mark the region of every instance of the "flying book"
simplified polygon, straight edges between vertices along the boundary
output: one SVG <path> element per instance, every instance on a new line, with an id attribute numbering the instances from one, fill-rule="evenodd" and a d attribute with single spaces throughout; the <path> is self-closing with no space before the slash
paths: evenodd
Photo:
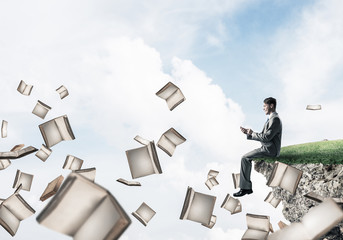
<path id="1" fill-rule="evenodd" d="M 206 225 L 210 225 L 212 214 L 213 216 L 213 211 L 216 199 L 216 197 L 214 196 L 208 195 L 194 191 L 191 187 L 188 187 L 185 199 L 180 217 L 181 220 L 188 220 L 200 223 Z"/>
<path id="2" fill-rule="evenodd" d="M 8 152 L 0 152 L 0 159 L 15 159 L 20 158 L 37 151 L 38 149 L 35 148 L 31 146 L 21 149 L 16 148 L 15 150 L 12 150 Z M 24 145 L 20 145 L 18 146 L 22 146 Z"/>
<path id="3" fill-rule="evenodd" d="M 244 234 L 241 239 L 244 240 L 266 240 L 270 231 L 270 217 L 268 216 L 252 214 L 247 213 L 246 216 L 247 226 L 248 228 Z"/>
<path id="4" fill-rule="evenodd" d="M 269 192 L 269 193 L 265 199 L 264 201 L 270 203 L 275 209 L 278 206 L 281 201 L 281 199 L 278 199 L 274 197 L 273 192 Z"/>
<path id="5" fill-rule="evenodd" d="M 23 80 L 21 80 L 17 89 L 17 91 L 24 95 L 29 96 L 32 90 L 33 86 L 31 85 L 26 84 Z"/>
<path id="6" fill-rule="evenodd" d="M 83 176 L 93 182 L 94 182 L 96 173 L 96 169 L 94 166 L 93 168 L 81 169 L 77 170 L 73 170 L 74 173 L 77 173 Z"/>
<path id="7" fill-rule="evenodd" d="M 76 139 L 71 128 L 67 115 L 63 115 L 63 116 L 58 117 L 39 125 L 39 128 L 43 137 L 46 146 L 49 148 L 64 140 L 72 140 Z"/>
<path id="8" fill-rule="evenodd" d="M 234 198 L 229 195 L 231 194 L 227 194 L 227 195 L 224 200 L 221 206 L 221 208 L 223 208 L 231 212 L 231 215 L 234 214 L 238 213 L 242 211 L 242 207 L 240 202 L 239 200 Z"/>
<path id="9" fill-rule="evenodd" d="M 143 202 L 138 209 L 134 212 L 132 212 L 132 215 L 138 220 L 145 226 L 147 226 L 148 223 L 156 213 L 153 209 L 150 208 L 147 204 Z"/>
<path id="10" fill-rule="evenodd" d="M 234 186 L 235 189 L 239 188 L 240 184 L 240 173 L 232 173 L 233 182 Z"/>
<path id="11" fill-rule="evenodd" d="M 11 165 L 11 161 L 8 159 L 0 159 L 0 170 L 6 169 L 7 167 Z"/>
<path id="12" fill-rule="evenodd" d="M 51 107 L 42 102 L 38 100 L 36 105 L 33 110 L 32 113 L 41 118 L 44 119 L 47 114 L 50 109 L 51 111 Z"/>
<path id="13" fill-rule="evenodd" d="M 343 220 L 343 212 L 341 208 L 331 199 L 325 199 L 322 203 L 317 206 L 310 209 L 307 214 L 304 215 L 301 221 L 302 222 L 292 223 L 288 226 L 270 235 L 268 239 L 273 240 L 290 240 L 288 239 L 296 240 L 300 240 L 307 239 L 311 240 L 314 239 L 318 239 L 322 236 L 328 232 L 339 223 Z"/>
<path id="14" fill-rule="evenodd" d="M 64 169 L 77 170 L 81 169 L 82 165 L 84 161 L 81 159 L 71 155 L 67 155 L 66 159 L 62 168 Z"/>
<path id="15" fill-rule="evenodd" d="M 323 202 L 323 201 L 328 198 L 325 198 L 318 194 L 312 191 L 308 193 L 303 196 L 305 197 L 312 200 L 317 202 L 319 203 Z M 341 198 L 330 198 L 333 200 L 338 204 L 343 204 L 343 199 Z"/>
<path id="16" fill-rule="evenodd" d="M 210 224 L 209 225 L 203 224 L 202 225 L 208 228 L 212 229 L 216 222 L 217 217 L 214 215 L 211 216 Z"/>
<path id="17" fill-rule="evenodd" d="M 130 218 L 109 191 L 99 185 L 92 182 L 80 175 L 72 172 L 66 179 L 58 191 L 48 203 L 36 219 L 40 224 L 50 229 L 69 236 L 76 240 L 103 240 L 118 239 L 131 223 Z"/>
<path id="18" fill-rule="evenodd" d="M 126 155 L 128 160 L 129 166 L 131 173 L 133 179 L 146 176 L 153 174 L 161 174 L 162 172 L 155 146 L 154 141 L 149 141 L 142 138 L 140 136 L 136 136 L 134 139 L 145 146 L 139 148 L 128 150 L 126 151 Z"/>
<path id="19" fill-rule="evenodd" d="M 307 105 L 306 110 L 321 110 L 321 105 Z"/>
<path id="20" fill-rule="evenodd" d="M 46 188 L 40 198 L 41 201 L 44 201 L 49 198 L 56 194 L 62 183 L 64 179 L 64 178 L 61 174 L 60 176 L 56 178 L 48 184 Z"/>
<path id="21" fill-rule="evenodd" d="M 177 145 L 179 145 L 185 142 L 186 140 L 184 137 L 173 128 L 170 128 L 169 130 L 162 134 L 157 144 L 157 146 L 165 152 L 171 157 L 173 154 Z"/>
<path id="22" fill-rule="evenodd" d="M 155 94 L 157 95 L 157 96 L 165 100 L 166 100 L 168 107 L 170 110 L 171 111 L 177 106 L 184 101 L 185 101 L 185 98 L 181 91 L 177 86 L 170 82 L 169 82 Z"/>
<path id="23" fill-rule="evenodd" d="M 141 183 L 136 181 L 129 181 L 122 178 L 117 179 L 116 181 L 129 186 L 141 186 Z"/>
<path id="24" fill-rule="evenodd" d="M 0 204 L 0 224 L 11 236 L 15 235 L 19 227 L 21 221 L 29 217 L 35 213 L 35 210 L 22 198 L 20 194 L 16 193 L 14 193 Z"/>
<path id="25" fill-rule="evenodd" d="M 8 159 L 1 159 L 1 156 L 0 158 L 0 170 L 6 169 L 10 164 L 11 166 L 11 161 Z M 20 145 L 16 145 L 10 150 L 11 152 L 20 150 L 21 149 L 24 147 L 24 144 L 18 144 Z M 0 154 L 1 155 L 1 152 Z"/>
<path id="26" fill-rule="evenodd" d="M 61 99 L 62 99 L 69 95 L 67 88 L 63 85 L 60 86 L 60 87 L 55 90 L 59 93 Z"/>
<path id="27" fill-rule="evenodd" d="M 2 120 L 1 132 L 1 136 L 2 138 L 6 138 L 7 136 L 7 132 L 8 122 L 4 120 Z"/>
<path id="28" fill-rule="evenodd" d="M 294 194 L 297 188 L 297 187 L 302 175 L 302 171 L 297 169 L 294 167 L 287 165 L 287 164 L 276 161 L 274 164 L 272 172 L 268 180 L 267 185 L 271 187 L 276 187 L 278 186 L 288 191 L 293 194 Z"/>
<path id="29" fill-rule="evenodd" d="M 282 229 L 286 227 L 287 225 L 288 227 L 288 225 L 280 220 L 278 223 L 279 228 Z"/>
<path id="30" fill-rule="evenodd" d="M 42 143 L 42 147 L 40 149 L 35 155 L 36 156 L 44 162 L 46 161 L 51 154 L 52 152 L 52 150 L 47 147 L 43 144 Z"/>
<path id="31" fill-rule="evenodd" d="M 21 183 L 22 185 L 22 190 L 30 191 L 32 183 L 32 182 L 34 175 L 29 174 L 22 172 L 19 170 L 17 170 L 14 182 L 13 184 L 13 188 L 16 188 L 20 186 Z"/>
<path id="32" fill-rule="evenodd" d="M 205 184 L 209 189 L 210 190 L 215 186 L 219 184 L 217 180 L 216 181 L 216 177 L 219 173 L 219 172 L 214 170 L 210 170 L 207 176 L 207 180 L 206 180 Z"/>

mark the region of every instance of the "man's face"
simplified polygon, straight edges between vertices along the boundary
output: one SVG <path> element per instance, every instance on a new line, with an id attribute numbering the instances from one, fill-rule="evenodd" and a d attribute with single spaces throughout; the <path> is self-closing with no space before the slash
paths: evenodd
<path id="1" fill-rule="evenodd" d="M 263 111 L 264 111 L 266 115 L 269 115 L 272 111 L 273 104 L 268 104 L 264 103 L 263 107 Z"/>

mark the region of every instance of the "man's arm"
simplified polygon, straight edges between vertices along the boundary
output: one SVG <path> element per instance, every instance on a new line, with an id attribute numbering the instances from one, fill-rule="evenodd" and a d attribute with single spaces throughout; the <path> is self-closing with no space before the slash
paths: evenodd
<path id="1" fill-rule="evenodd" d="M 262 142 L 269 142 L 277 133 L 280 128 L 280 123 L 281 125 L 280 119 L 277 117 L 276 117 L 271 120 L 270 121 L 269 127 L 268 127 L 266 132 L 265 133 L 261 132 L 261 133 L 252 132 L 252 133 L 247 135 L 247 138 L 251 140 L 254 140 Z"/>

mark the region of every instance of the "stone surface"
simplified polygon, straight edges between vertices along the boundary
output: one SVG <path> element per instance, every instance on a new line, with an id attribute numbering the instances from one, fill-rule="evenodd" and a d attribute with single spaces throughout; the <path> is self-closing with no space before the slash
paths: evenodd
<path id="1" fill-rule="evenodd" d="M 304 164 L 294 164 L 293 167 L 303 171 L 303 174 L 295 194 L 293 195 L 287 191 L 277 187 L 273 187 L 272 190 L 275 197 L 282 200 L 283 206 L 283 214 L 286 219 L 291 222 L 299 222 L 302 218 L 309 210 L 310 208 L 320 204 L 303 196 L 303 195 L 312 191 L 324 197 L 343 198 L 343 165 Z M 343 240 L 343 224 L 342 222 L 325 235 L 320 238 L 324 240 Z M 273 163 L 269 163 L 262 161 L 256 161 L 254 167 L 256 171 L 264 175 L 268 181 L 273 167 Z"/>

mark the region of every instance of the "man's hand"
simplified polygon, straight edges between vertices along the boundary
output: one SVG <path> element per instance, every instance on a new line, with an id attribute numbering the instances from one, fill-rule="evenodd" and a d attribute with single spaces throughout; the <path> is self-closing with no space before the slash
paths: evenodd
<path id="1" fill-rule="evenodd" d="M 253 132 L 253 130 L 252 129 L 248 129 L 241 127 L 240 126 L 240 130 L 245 134 L 251 135 Z"/>

